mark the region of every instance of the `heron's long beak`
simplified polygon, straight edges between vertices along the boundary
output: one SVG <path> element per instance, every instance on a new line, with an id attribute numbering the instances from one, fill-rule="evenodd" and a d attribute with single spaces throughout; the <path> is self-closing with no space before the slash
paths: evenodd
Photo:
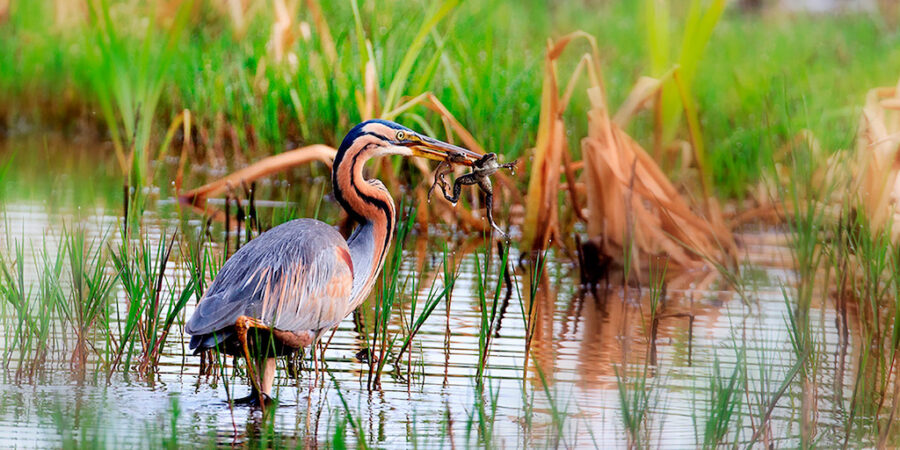
<path id="1" fill-rule="evenodd" d="M 439 161 L 447 161 L 454 163 L 468 166 L 472 166 L 474 162 L 480 159 L 482 155 L 476 152 L 435 139 L 417 134 L 398 144 L 410 148 L 414 156 L 417 156 Z"/>

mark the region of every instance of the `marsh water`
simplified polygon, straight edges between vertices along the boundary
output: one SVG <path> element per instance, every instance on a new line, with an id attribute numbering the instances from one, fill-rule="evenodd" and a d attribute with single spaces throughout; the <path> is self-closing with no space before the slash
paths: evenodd
<path id="1" fill-rule="evenodd" d="M 476 264 L 484 264 L 485 244 L 479 239 L 458 234 L 413 234 L 407 238 L 399 280 L 421 279 L 417 286 L 405 283 L 391 322 L 397 331 L 409 320 L 412 289 L 419 290 L 419 310 L 432 287 L 442 285 L 443 244 L 458 264 L 458 277 L 449 301 L 442 300 L 414 339 L 409 355 L 396 367 L 389 361 L 379 388 L 368 387 L 369 366 L 355 356 L 369 346 L 350 316 L 338 327 L 325 352 L 320 381 L 314 382 L 308 354 L 301 372 L 292 376 L 279 364 L 276 392 L 279 403 L 271 420 L 256 409 L 229 406 L 225 398 L 247 394 L 246 379 L 227 360 L 224 376 L 200 375 L 200 358 L 190 355 L 182 325 L 197 303 L 192 299 L 174 326 L 157 370 L 150 376 L 93 373 L 90 363 L 83 379 L 74 375 L 70 362 L 60 351 L 35 376 L 16 376 L 15 312 L 4 301 L 0 351 L 14 362 L 0 371 L 0 446 L 56 447 L 72 441 L 110 447 L 157 446 L 176 435 L 179 445 L 238 444 L 273 438 L 275 445 L 328 446 L 337 432 L 384 448 L 469 446 L 489 440 L 500 447 L 626 447 L 628 440 L 623 420 L 623 389 L 626 404 L 639 391 L 646 393 L 648 416 L 644 442 L 663 447 L 693 447 L 701 443 L 712 381 L 730 376 L 739 357 L 745 362 L 748 393 L 737 404 L 744 414 L 728 435 L 731 442 L 746 443 L 753 437 L 760 412 L 774 396 L 796 363 L 787 324 L 793 274 L 787 236 L 776 229 L 748 228 L 738 234 L 743 261 L 741 293 L 727 285 L 717 271 L 669 272 L 654 340 L 651 320 L 652 276 L 642 275 L 643 284 L 622 285 L 622 273 L 611 275 L 609 285 L 587 290 L 579 286 L 578 268 L 564 251 L 551 252 L 534 299 L 535 328 L 529 358 L 526 353 L 525 305 L 529 303 L 523 272 L 515 269 L 512 287 L 500 282 L 503 299 L 511 287 L 488 358 L 483 386 L 477 382 L 482 315 Z M 116 241 L 121 209 L 98 193 L 95 200 L 68 197 L 62 190 L 89 182 L 101 193 L 104 174 L 89 173 L 47 187 L 47 201 L 29 191 L 27 176 L 12 176 L 17 188 L 6 194 L 0 216 L 6 234 L 0 245 L 5 261 L 14 260 L 16 242 L 24 243 L 26 281 L 37 282 L 41 248 L 56 249 L 64 228 L 82 224 L 95 241 Z M 823 300 L 813 305 L 813 326 L 823 359 L 816 403 L 819 444 L 841 444 L 845 407 L 853 382 L 853 342 L 841 338 L 831 300 Z M 797 410 L 800 394 L 794 382 L 774 408 L 771 433 L 761 438 L 777 446 L 795 446 L 799 423 Z M 173 200 L 162 193 L 144 215 L 147 236 L 168 235 L 183 226 L 200 227 L 200 216 L 179 219 L 172 211 Z M 167 268 L 167 289 L 179 289 L 187 275 L 184 261 L 176 252 Z M 122 311 L 127 298 L 119 285 L 113 288 L 114 301 Z M 486 284 L 493 295 L 497 270 L 491 270 Z M 509 260 L 519 260 L 514 247 Z"/>

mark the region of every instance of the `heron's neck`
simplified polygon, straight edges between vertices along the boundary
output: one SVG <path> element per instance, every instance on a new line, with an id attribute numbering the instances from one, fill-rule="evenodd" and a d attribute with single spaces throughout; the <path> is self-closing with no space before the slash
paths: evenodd
<path id="1" fill-rule="evenodd" d="M 383 231 L 378 229 L 374 223 L 367 222 L 358 225 L 348 240 L 348 244 L 353 265 L 353 282 L 350 306 L 348 313 L 357 308 L 368 296 L 375 284 L 383 266 L 388 247 L 384 246 L 382 239 Z M 387 246 L 389 246 L 392 234 L 389 230 Z"/>
<path id="2" fill-rule="evenodd" d="M 383 266 L 394 232 L 395 225 L 394 204 L 392 197 L 378 180 L 366 180 L 363 175 L 363 166 L 368 159 L 374 155 L 374 150 L 365 148 L 351 149 L 336 154 L 333 169 L 333 180 L 335 196 L 339 203 L 357 223 L 357 227 L 347 241 L 353 266 L 353 283 L 349 313 L 357 307 L 368 297 Z"/>

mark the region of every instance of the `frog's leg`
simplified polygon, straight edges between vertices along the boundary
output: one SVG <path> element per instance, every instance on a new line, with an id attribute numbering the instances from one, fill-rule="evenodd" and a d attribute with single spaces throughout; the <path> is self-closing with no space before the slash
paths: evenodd
<path id="1" fill-rule="evenodd" d="M 452 196 L 447 193 L 446 186 L 442 186 L 443 193 L 446 199 L 455 206 L 458 202 L 460 196 L 462 185 L 468 185 L 481 184 L 481 177 L 474 173 L 469 173 L 461 176 L 456 179 L 453 185 L 453 194 Z"/>
<path id="2" fill-rule="evenodd" d="M 479 187 L 485 195 L 486 216 L 491 226 L 501 234 L 504 238 L 508 237 L 504 231 L 495 223 L 492 213 L 493 205 L 493 199 L 492 184 L 490 178 L 485 177 L 478 180 Z"/>
<path id="3" fill-rule="evenodd" d="M 445 179 L 445 175 L 452 170 L 452 166 L 449 161 L 445 160 L 439 163 L 435 170 L 434 175 L 434 181 L 428 192 L 427 197 L 429 201 L 434 190 L 437 185 L 440 184 L 443 192 L 447 192 L 447 183 Z"/>

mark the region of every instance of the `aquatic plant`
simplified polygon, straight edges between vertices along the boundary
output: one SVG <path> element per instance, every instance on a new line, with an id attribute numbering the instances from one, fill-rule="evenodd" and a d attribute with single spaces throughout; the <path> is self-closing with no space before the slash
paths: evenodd
<path id="1" fill-rule="evenodd" d="M 502 287 L 508 268 L 509 247 L 505 247 L 499 255 L 500 259 L 496 276 L 496 280 L 491 298 L 488 297 L 487 287 L 489 280 L 491 258 L 484 254 L 484 268 L 477 252 L 475 256 L 475 273 L 477 284 L 476 292 L 481 319 L 478 337 L 478 363 L 475 378 L 476 383 L 481 384 L 483 383 L 492 341 L 498 326 L 498 314 L 500 306 L 500 298 Z"/>
<path id="2" fill-rule="evenodd" d="M 33 337 L 30 313 L 31 308 L 30 301 L 30 291 L 26 290 L 24 272 L 24 250 L 20 241 L 15 241 L 15 258 L 12 263 L 4 261 L 0 266 L 3 277 L 2 293 L 5 301 L 4 305 L 11 305 L 16 323 L 8 329 L 14 330 L 12 334 L 6 336 L 6 350 L 4 358 L 5 367 L 9 370 L 9 365 L 13 356 L 13 351 L 18 347 L 18 363 L 17 375 L 21 374 L 25 359 L 30 352 Z"/>
<path id="3" fill-rule="evenodd" d="M 60 283 L 62 276 L 65 253 L 62 241 L 56 246 L 48 245 L 46 238 L 34 259 L 39 271 L 38 290 L 38 305 L 31 309 L 32 320 L 35 325 L 36 346 L 29 365 L 31 366 L 28 378 L 32 380 L 39 370 L 49 361 L 53 360 L 53 353 L 59 346 L 59 338 L 54 336 L 62 330 L 58 313 L 60 306 L 65 303 L 65 291 Z"/>
<path id="4" fill-rule="evenodd" d="M 672 62 L 672 21 L 669 3 L 650 0 L 643 0 L 641 4 L 643 18 L 642 22 L 651 74 L 655 77 L 661 77 L 674 66 L 679 68 L 679 76 L 663 86 L 658 100 L 655 104 L 654 156 L 657 161 L 662 161 L 666 155 L 665 148 L 669 147 L 677 132 L 682 116 L 682 110 L 690 110 L 684 100 L 691 101 L 691 96 L 678 91 L 691 92 L 694 81 L 698 73 L 700 61 L 726 6 L 726 0 L 716 0 L 709 2 L 691 1 L 687 11 L 677 58 Z M 705 162 L 703 152 L 699 150 L 695 141 L 696 162 L 702 166 Z M 695 113 L 686 117 L 689 122 L 697 122 Z M 693 136 L 696 129 L 695 125 L 688 125 Z M 705 190 L 707 197 L 712 193 Z"/>
<path id="5" fill-rule="evenodd" d="M 134 244 L 124 235 L 119 247 L 110 253 L 121 281 L 122 287 L 128 301 L 128 310 L 123 314 L 117 311 L 118 316 L 124 319 L 124 327 L 118 330 L 120 340 L 112 353 L 112 361 L 109 370 L 110 377 L 125 356 L 123 370 L 126 374 L 130 371 L 132 358 L 136 348 L 140 349 L 138 373 L 146 376 L 154 371 L 171 328 L 188 301 L 193 297 L 197 281 L 191 276 L 183 286 L 174 286 L 165 276 L 167 267 L 176 238 L 174 233 L 168 241 L 164 231 L 159 242 L 152 242 L 147 235 Z"/>
<path id="6" fill-rule="evenodd" d="M 67 272 L 70 277 L 68 287 L 71 291 L 71 296 L 65 301 L 58 302 L 60 315 L 71 327 L 75 340 L 74 348 L 71 357 L 71 368 L 83 377 L 87 368 L 89 348 L 95 348 L 95 342 L 103 342 L 103 348 L 110 348 L 114 345 L 110 331 L 110 293 L 117 278 L 116 274 L 109 271 L 107 255 L 103 250 L 104 238 L 87 240 L 87 229 L 80 227 L 65 233 L 65 246 L 68 259 Z"/>
<path id="7" fill-rule="evenodd" d="M 381 289 L 376 295 L 374 325 L 372 329 L 371 346 L 373 356 L 369 358 L 368 388 L 373 389 L 380 387 L 382 372 L 399 337 L 397 333 L 391 334 L 389 327 L 392 320 L 394 304 L 399 301 L 403 291 L 403 287 L 400 283 L 400 270 L 402 263 L 403 250 L 406 239 L 412 229 L 416 214 L 416 208 L 407 211 L 406 220 L 402 221 L 398 227 L 393 251 L 382 272 Z"/>
<path id="8" fill-rule="evenodd" d="M 730 442 L 738 442 L 738 433 L 741 424 L 740 419 L 742 412 L 742 397 L 746 383 L 745 366 L 745 350 L 741 348 L 736 348 L 736 361 L 730 374 L 722 372 L 721 364 L 718 354 L 714 356 L 708 391 L 708 402 L 706 406 L 706 415 L 703 427 L 702 442 L 703 448 L 718 448 L 723 445 L 728 445 L 728 433 L 733 430 L 735 434 Z"/>
<path id="9" fill-rule="evenodd" d="M 619 403 L 619 413 L 628 441 L 629 448 L 641 448 L 649 444 L 649 419 L 654 389 L 654 378 L 650 376 L 649 365 L 644 364 L 641 370 L 633 377 L 627 374 L 627 365 L 617 366 L 615 370 L 617 390 Z"/>
<path id="10" fill-rule="evenodd" d="M 125 178 L 125 210 L 131 212 L 131 216 L 126 215 L 126 225 L 139 218 L 143 211 L 143 190 L 152 180 L 149 173 L 151 134 L 168 69 L 175 57 L 180 36 L 186 25 L 192 1 L 181 2 L 179 10 L 170 26 L 162 32 L 164 38 L 160 40 L 154 19 L 147 24 L 139 44 L 131 39 L 119 18 L 114 18 L 107 0 L 89 0 L 88 5 L 93 26 L 84 28 L 84 46 L 87 50 L 85 64 L 92 68 L 82 72 L 94 93 L 111 138 L 117 161 Z"/>
<path id="11" fill-rule="evenodd" d="M 436 281 L 431 286 L 421 312 L 417 315 L 417 306 L 419 294 L 420 281 L 413 280 L 410 290 L 409 319 L 407 332 L 402 337 L 402 343 L 397 353 L 395 364 L 400 365 L 403 355 L 410 347 L 412 342 L 427 320 L 443 300 L 447 299 L 446 309 L 449 310 L 449 297 L 454 287 L 459 271 L 459 267 L 452 267 L 452 263 L 449 262 L 447 244 L 443 243 L 443 254 L 441 267 L 443 274 L 442 286 L 438 290 Z M 406 375 L 411 377 L 411 372 Z"/>

